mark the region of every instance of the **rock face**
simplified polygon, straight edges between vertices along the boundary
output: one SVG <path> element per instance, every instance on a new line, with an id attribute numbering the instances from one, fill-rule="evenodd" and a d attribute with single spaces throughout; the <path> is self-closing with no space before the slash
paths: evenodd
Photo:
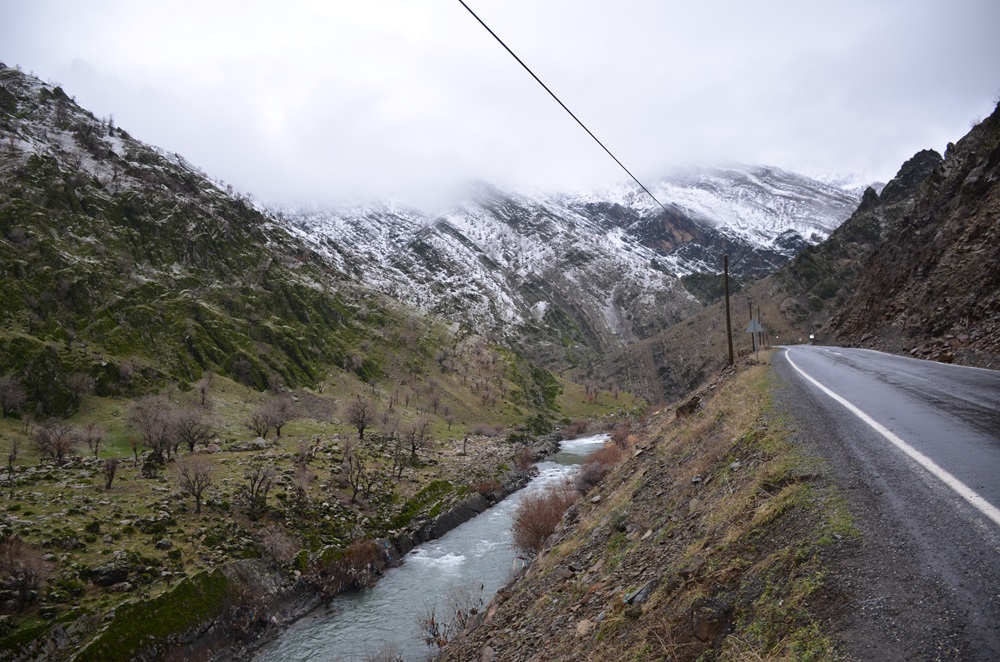
<path id="1" fill-rule="evenodd" d="M 923 182 L 942 162 L 941 156 L 933 150 L 923 150 L 903 164 L 895 177 L 877 194 L 874 189 L 867 189 L 857 210 L 821 244 L 807 248 L 770 278 L 780 298 L 779 311 L 791 324 L 801 326 L 804 331 L 816 330 L 824 326 L 852 290 L 868 259 L 914 206 Z M 760 291 L 772 284 L 765 283 L 747 292 L 751 297 L 760 298 Z"/>
<path id="2" fill-rule="evenodd" d="M 913 208 L 893 226 L 858 278 L 857 286 L 830 325 L 839 340 L 883 350 L 910 353 L 990 367 L 1000 367 L 1000 107 L 957 144 L 949 146 L 942 164 L 924 181 Z"/>

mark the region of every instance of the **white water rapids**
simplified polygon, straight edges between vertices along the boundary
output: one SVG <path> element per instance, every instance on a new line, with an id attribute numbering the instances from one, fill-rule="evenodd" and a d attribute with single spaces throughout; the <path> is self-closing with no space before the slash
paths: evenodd
<path id="1" fill-rule="evenodd" d="M 328 609 L 321 609 L 296 622 L 276 640 L 259 651 L 254 659 L 260 662 L 362 662 L 390 649 L 408 661 L 426 660 L 434 651 L 425 644 L 418 620 L 434 605 L 438 617 L 447 617 L 449 601 L 456 591 L 470 590 L 486 604 L 510 578 L 519 559 L 513 545 L 511 527 L 514 510 L 525 494 L 563 480 L 576 470 L 583 458 L 608 440 L 606 434 L 561 442 L 560 452 L 538 464 L 539 474 L 524 488 L 490 509 L 439 538 L 418 546 L 407 555 L 402 565 L 389 570 L 373 588 L 337 597 Z"/>

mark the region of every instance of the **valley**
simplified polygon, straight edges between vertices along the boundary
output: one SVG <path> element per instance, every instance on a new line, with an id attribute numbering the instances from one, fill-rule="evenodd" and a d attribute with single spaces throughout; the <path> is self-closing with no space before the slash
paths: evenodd
<path id="1" fill-rule="evenodd" d="M 994 369 L 1000 366 L 999 114 L 978 122 L 944 153 L 920 150 L 885 185 L 817 179 L 771 167 L 738 164 L 670 170 L 650 185 L 666 211 L 631 185 L 576 192 L 525 192 L 476 182 L 432 212 L 385 200 L 350 207 L 262 204 L 80 106 L 61 87 L 0 65 L 0 458 L 0 660 L 243 659 L 305 614 L 377 582 L 417 544 L 438 538 L 523 487 L 562 440 L 605 433 L 611 439 L 556 496 L 564 502 L 544 535 L 513 542 L 526 567 L 489 603 L 433 641 L 442 659 L 841 659 L 845 631 L 876 635 L 848 618 L 862 594 L 842 588 L 845 574 L 872 553 L 871 495 L 844 494 L 844 456 L 816 454 L 810 416 L 779 382 L 783 363 L 769 347 L 822 341 Z M 948 621 L 945 636 L 899 650 L 922 657 L 947 638 L 943 659 L 978 659 L 959 622 Z M 722 258 L 728 255 L 736 364 L 727 366 Z M 759 363 L 743 330 L 754 317 L 767 335 Z"/>

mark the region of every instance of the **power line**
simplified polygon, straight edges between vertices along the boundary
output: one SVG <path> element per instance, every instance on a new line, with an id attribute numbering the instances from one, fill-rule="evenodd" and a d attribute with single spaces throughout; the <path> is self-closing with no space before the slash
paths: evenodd
<path id="1" fill-rule="evenodd" d="M 624 165 L 548 87 L 505 43 L 463 0 L 458 0 L 462 5 L 505 49 L 555 100 L 622 169 L 646 193 L 666 212 L 669 212 L 666 208 Z"/>

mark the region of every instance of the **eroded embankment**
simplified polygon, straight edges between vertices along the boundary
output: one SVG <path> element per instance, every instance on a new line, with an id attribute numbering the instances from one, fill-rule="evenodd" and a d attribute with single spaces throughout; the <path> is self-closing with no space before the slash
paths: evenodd
<path id="1" fill-rule="evenodd" d="M 746 366 L 728 373 L 701 393 L 702 403 L 694 412 L 679 419 L 673 409 L 654 414 L 625 460 L 565 515 L 564 524 L 524 574 L 500 593 L 487 610 L 485 623 L 444 649 L 445 660 L 564 660 L 825 659 L 835 656 L 834 644 L 823 630 L 824 611 L 832 608 L 824 591 L 824 554 L 853 531 L 845 506 L 821 471 L 823 467 L 791 444 L 787 425 L 770 407 L 768 366 Z"/>

